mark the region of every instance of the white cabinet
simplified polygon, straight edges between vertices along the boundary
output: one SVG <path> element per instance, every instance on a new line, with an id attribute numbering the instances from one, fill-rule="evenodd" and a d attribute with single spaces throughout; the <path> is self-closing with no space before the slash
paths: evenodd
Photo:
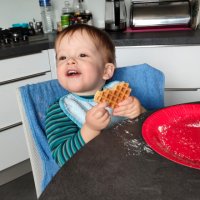
<path id="1" fill-rule="evenodd" d="M 165 91 L 165 96 L 166 104 L 168 105 L 172 105 L 181 103 L 200 101 L 200 89 L 192 89 L 186 88 L 181 91 L 180 87 L 179 89 L 172 90 L 172 89 L 168 91 Z"/>
<path id="2" fill-rule="evenodd" d="M 161 70 L 165 75 L 165 86 L 167 91 L 165 93 L 165 106 L 174 104 L 200 100 L 200 77 L 199 79 L 200 63 L 199 58 L 200 46 L 138 46 L 136 47 L 116 47 L 116 54 L 117 66 L 119 67 L 138 64 L 146 63 L 152 66 Z"/>
<path id="3" fill-rule="evenodd" d="M 4 130 L 5 131 L 0 132 L 0 160 L 1 158 L 0 167 L 0 171 L 1 171 L 7 168 L 25 160 L 29 158 L 26 144 L 23 130 L 21 125 L 18 126 Z"/>
<path id="4" fill-rule="evenodd" d="M 15 79 L 19 80 L 19 78 L 23 78 L 23 79 L 27 77 L 40 74 L 45 72 L 50 71 L 49 57 L 48 52 L 49 51 L 45 50 L 40 53 L 37 53 L 29 55 L 12 58 L 8 59 L 0 60 L 0 82 L 1 84 L 7 81 L 9 82 L 15 80 Z"/>
<path id="5" fill-rule="evenodd" d="M 30 77 L 25 79 L 16 81 L 1 85 L 1 82 L 0 85 L 0 95 L 1 97 L 0 102 L 1 100 L 0 107 L 1 112 L 0 123 L 0 130 L 4 127 L 10 126 L 19 122 L 21 122 L 21 118 L 19 112 L 16 96 L 16 88 L 17 88 L 23 85 L 34 83 L 42 81 L 51 79 L 51 75 L 50 72 L 45 72 L 44 74 L 40 74 L 40 76 L 35 76 L 33 75 L 31 79 Z"/>
<path id="6" fill-rule="evenodd" d="M 52 79 L 56 79 L 57 78 L 56 65 L 56 58 L 55 49 L 50 49 L 48 50 L 49 56 L 49 60 L 51 68 Z"/>
<path id="7" fill-rule="evenodd" d="M 0 171 L 12 166 L 29 158 L 23 131 L 21 119 L 17 102 L 16 91 L 17 88 L 23 85 L 35 83 L 52 79 L 48 52 L 47 50 L 40 53 L 8 59 L 0 60 L 0 111 L 1 109 L 0 118 Z"/>

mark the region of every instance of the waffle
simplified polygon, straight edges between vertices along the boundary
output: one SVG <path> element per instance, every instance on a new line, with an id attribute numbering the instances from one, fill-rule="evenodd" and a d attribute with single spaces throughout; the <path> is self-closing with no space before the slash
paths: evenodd
<path id="1" fill-rule="evenodd" d="M 113 109 L 117 107 L 119 102 L 123 101 L 125 99 L 130 95 L 131 91 L 130 87 L 129 89 L 129 84 L 125 82 L 120 82 L 112 88 L 110 89 L 105 89 L 102 91 L 97 91 L 94 97 L 94 101 L 97 103 L 107 102 L 109 107 L 111 107 Z"/>

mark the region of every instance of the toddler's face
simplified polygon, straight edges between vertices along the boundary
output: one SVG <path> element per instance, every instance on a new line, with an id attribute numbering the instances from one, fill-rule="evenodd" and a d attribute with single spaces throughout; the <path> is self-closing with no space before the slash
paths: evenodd
<path id="1" fill-rule="evenodd" d="M 91 40 L 86 32 L 77 32 L 70 36 L 64 36 L 61 40 L 56 46 L 57 60 L 57 73 L 58 79 L 60 83 L 63 87 L 71 92 L 75 93 L 79 95 L 93 95 L 96 91 L 101 89 L 105 82 L 104 73 L 104 67 L 105 65 L 102 53 L 96 47 L 93 43 L 92 38 Z"/>

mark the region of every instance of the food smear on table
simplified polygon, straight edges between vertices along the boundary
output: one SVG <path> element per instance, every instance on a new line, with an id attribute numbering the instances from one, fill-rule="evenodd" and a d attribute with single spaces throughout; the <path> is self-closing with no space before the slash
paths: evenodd
<path id="1" fill-rule="evenodd" d="M 134 119 L 136 120 L 126 120 L 119 123 L 118 124 L 114 129 L 119 137 L 121 137 L 124 147 L 124 149 L 127 151 L 126 156 L 138 156 L 144 153 L 154 154 L 152 153 L 154 153 L 152 149 L 140 138 L 135 138 L 134 134 L 133 123 L 137 123 L 138 121 L 138 119 Z M 120 127 L 123 127 L 123 129 L 121 128 L 120 130 Z M 127 128 L 124 129 L 124 127 L 127 127 Z M 125 125 L 126 123 L 126 126 Z"/>

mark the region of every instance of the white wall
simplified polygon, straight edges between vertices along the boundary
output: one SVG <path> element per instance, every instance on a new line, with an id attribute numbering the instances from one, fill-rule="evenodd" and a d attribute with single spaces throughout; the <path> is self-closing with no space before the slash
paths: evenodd
<path id="1" fill-rule="evenodd" d="M 88 10 L 92 10 L 91 11 L 93 15 L 93 17 L 94 25 L 101 28 L 104 28 L 104 23 L 105 7 L 105 0 L 97 0 L 99 1 L 91 0 L 85 0 L 86 5 Z"/>
<path id="2" fill-rule="evenodd" d="M 34 17 L 36 20 L 41 20 L 39 4 L 37 0 L 0 0 L 0 27 L 5 28 L 11 27 L 13 23 L 26 23 L 33 20 Z"/>
<path id="3" fill-rule="evenodd" d="M 28 23 L 29 21 L 33 21 L 33 17 L 36 21 L 41 21 L 39 2 L 39 0 L 0 0 L 0 27 L 5 28 L 11 27 L 13 23 Z M 93 16 L 94 25 L 103 29 L 104 25 L 105 4 L 105 0 L 85 0 L 85 2 L 86 8 L 92 12 Z M 64 0 L 51 0 L 54 8 L 56 18 L 56 22 L 60 20 L 61 11 L 64 6 Z M 125 0 L 127 7 L 129 7 L 131 0 Z M 74 1 L 72 0 L 68 0 L 72 3 Z M 128 17 L 129 15 L 129 9 L 128 11 Z"/>

